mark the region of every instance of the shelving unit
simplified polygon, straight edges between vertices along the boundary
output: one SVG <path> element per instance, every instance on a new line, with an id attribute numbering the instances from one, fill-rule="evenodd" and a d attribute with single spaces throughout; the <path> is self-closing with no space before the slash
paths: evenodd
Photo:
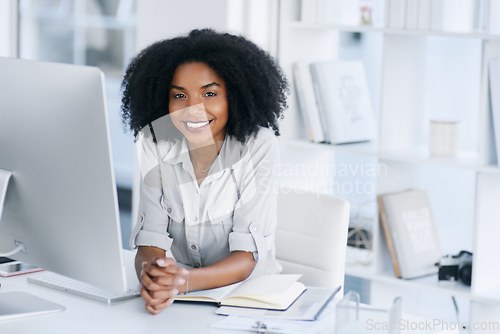
<path id="1" fill-rule="evenodd" d="M 293 147 L 299 147 L 311 150 L 319 150 L 335 152 L 355 154 L 374 157 L 383 160 L 398 162 L 416 163 L 425 164 L 439 165 L 451 167 L 468 169 L 487 174 L 500 174 L 500 166 L 493 164 L 481 164 L 477 153 L 470 151 L 461 151 L 457 157 L 434 157 L 429 154 L 427 148 L 423 147 L 413 149 L 386 151 L 379 151 L 377 142 L 356 143 L 340 145 L 334 145 L 319 143 L 313 143 L 303 140 L 288 140 L 283 144 Z"/>
<path id="2" fill-rule="evenodd" d="M 300 22 L 300 1 L 281 1 L 280 16 L 279 60 L 287 76 L 292 79 L 292 64 L 298 61 L 317 61 L 341 59 L 362 60 L 365 64 L 380 136 L 376 142 L 336 145 L 310 143 L 306 139 L 293 88 L 289 103 L 290 107 L 282 125 L 282 145 L 287 151 L 305 155 L 303 161 L 297 156 L 283 158 L 306 165 L 311 156 L 330 157 L 330 161 L 347 156 L 355 156 L 386 165 L 389 173 L 377 176 L 376 195 L 411 188 L 427 189 L 444 254 L 456 253 L 463 248 L 474 252 L 472 288 L 461 284 L 441 284 L 435 275 L 413 280 L 402 280 L 395 277 L 383 235 L 378 223 L 372 227 L 374 261 L 369 267 L 346 267 L 346 275 L 369 280 L 371 287 L 370 303 L 382 306 L 400 293 L 409 295 L 417 303 L 419 293 L 452 296 L 466 300 L 469 311 L 468 322 L 497 321 L 500 314 L 500 259 L 495 255 L 500 254 L 500 244 L 497 239 L 500 234 L 500 171 L 495 156 L 489 104 L 488 63 L 490 59 L 500 57 L 500 36 L 479 32 L 461 33 L 414 30 L 398 30 L 383 28 L 306 24 Z M 430 157 L 427 147 L 427 129 L 430 118 L 441 118 L 443 114 L 462 117 L 463 139 L 460 153 L 454 158 Z M 376 45 L 374 53 L 343 57 L 340 43 L 345 33 L 359 33 L 371 43 Z M 379 221 L 375 212 L 374 220 Z"/>
<path id="3" fill-rule="evenodd" d="M 417 36 L 425 36 L 423 37 L 432 36 L 450 37 L 467 38 L 472 38 L 488 40 L 500 40 L 500 35 L 496 34 L 491 34 L 478 31 L 473 31 L 468 33 L 424 30 L 391 29 L 387 28 L 379 28 L 367 25 L 365 26 L 361 25 L 357 26 L 344 26 L 321 24 L 313 24 L 298 22 L 293 22 L 289 24 L 291 28 L 301 29 L 322 30 L 333 30 L 341 32 L 355 32 L 359 33 L 376 32 L 392 35 Z"/>

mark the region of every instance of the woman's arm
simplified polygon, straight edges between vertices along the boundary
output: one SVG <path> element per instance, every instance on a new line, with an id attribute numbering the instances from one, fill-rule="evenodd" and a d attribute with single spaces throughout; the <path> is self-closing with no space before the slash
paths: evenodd
<path id="1" fill-rule="evenodd" d="M 215 288 L 231 284 L 242 281 L 249 277 L 255 267 L 257 261 L 255 261 L 252 252 L 234 251 L 227 257 L 220 260 L 209 266 L 201 268 L 197 268 L 189 270 L 189 291 L 202 290 Z M 185 291 L 186 286 L 184 285 L 181 290 L 181 293 Z"/>

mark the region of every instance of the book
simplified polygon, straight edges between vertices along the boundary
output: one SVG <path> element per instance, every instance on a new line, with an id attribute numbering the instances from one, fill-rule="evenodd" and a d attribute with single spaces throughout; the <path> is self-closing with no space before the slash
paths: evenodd
<path id="1" fill-rule="evenodd" d="M 419 4 L 419 0 L 407 0 L 406 9 L 406 13 L 405 28 L 408 30 L 416 30 L 418 27 L 418 22 Z"/>
<path id="2" fill-rule="evenodd" d="M 318 15 L 320 19 L 320 23 L 327 23 L 342 26 L 358 26 L 361 21 L 360 14 L 361 16 L 360 0 L 351 0 L 347 1 L 341 0 L 322 0 L 324 4 L 318 7 L 319 12 Z M 322 17 L 327 17 L 327 22 L 323 22 Z"/>
<path id="3" fill-rule="evenodd" d="M 217 303 L 220 306 L 232 306 L 276 310 L 286 310 L 306 289 L 305 285 L 297 281 L 301 275 L 264 275 L 245 280 L 245 281 L 220 288 L 190 292 L 184 295 L 178 295 L 174 297 L 174 301 L 186 301 L 209 302 Z"/>
<path id="4" fill-rule="evenodd" d="M 361 61 L 327 61 L 311 63 L 310 68 L 319 111 L 324 123 L 325 139 L 332 144 L 340 144 L 367 141 L 376 139 L 376 135 L 374 118 L 370 95 L 363 65 Z"/>
<path id="5" fill-rule="evenodd" d="M 500 14 L 500 0 L 490 0 L 489 7 L 489 9 L 488 30 L 490 34 L 500 34 L 500 21 L 498 18 Z"/>
<path id="6" fill-rule="evenodd" d="M 432 13 L 431 28 L 432 30 L 454 32 L 468 32 L 473 30 L 474 26 L 476 12 L 475 9 L 475 0 L 433 0 L 431 12 Z"/>
<path id="7" fill-rule="evenodd" d="M 313 287 L 308 287 L 306 291 L 285 311 L 271 310 L 266 310 L 236 307 L 226 306 L 221 306 L 216 310 L 216 314 L 221 315 L 228 315 L 235 316 L 267 318 L 294 320 L 312 321 L 316 320 L 326 306 L 341 289 L 340 286 L 335 289 L 331 288 Z"/>
<path id="8" fill-rule="evenodd" d="M 418 29 L 421 30 L 430 30 L 431 28 L 431 0 L 419 0 L 418 5 Z"/>
<path id="9" fill-rule="evenodd" d="M 310 141 L 318 143 L 325 142 L 325 138 L 323 126 L 324 122 L 322 122 L 315 96 L 311 74 L 309 67 L 309 63 L 305 62 L 299 62 L 294 64 L 294 80 L 299 108 L 303 117 L 306 128 L 306 132 Z"/>
<path id="10" fill-rule="evenodd" d="M 493 124 L 493 130 L 494 134 L 497 157 L 497 163 L 500 167 L 500 58 L 493 59 L 489 61 L 489 72 L 490 94 L 491 108 Z"/>
<path id="11" fill-rule="evenodd" d="M 402 192 L 381 195 L 377 196 L 379 207 L 381 224 L 386 240 L 387 245 L 396 276 L 405 279 L 410 279 L 437 273 L 439 269 L 434 265 L 442 258 L 442 253 L 428 198 L 425 190 L 410 190 Z"/>
<path id="12" fill-rule="evenodd" d="M 316 18 L 317 12 L 318 0 L 301 0 L 300 22 L 308 24 L 313 24 L 317 23 L 317 16 Z"/>
<path id="13" fill-rule="evenodd" d="M 392 0 L 394 1 L 390 1 L 389 18 L 389 28 L 394 29 L 404 29 L 405 27 L 406 11 L 406 0 Z"/>

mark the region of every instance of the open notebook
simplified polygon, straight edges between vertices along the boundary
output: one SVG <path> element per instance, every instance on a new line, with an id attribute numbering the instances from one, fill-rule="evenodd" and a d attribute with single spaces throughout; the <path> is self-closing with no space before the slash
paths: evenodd
<path id="1" fill-rule="evenodd" d="M 185 295 L 179 295 L 173 298 L 179 301 L 190 301 L 213 302 L 226 306 L 234 306 L 278 310 L 284 310 L 288 308 L 306 289 L 304 285 L 297 281 L 301 275 L 266 275 L 264 276 L 254 277 L 242 282 L 219 288 L 214 289 L 191 292 Z"/>

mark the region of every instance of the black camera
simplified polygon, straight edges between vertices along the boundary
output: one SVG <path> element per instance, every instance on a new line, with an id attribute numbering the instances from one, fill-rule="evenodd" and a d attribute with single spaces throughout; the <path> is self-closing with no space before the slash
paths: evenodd
<path id="1" fill-rule="evenodd" d="M 459 280 L 463 283 L 469 286 L 471 285 L 472 267 L 472 253 L 465 251 L 461 251 L 459 254 L 450 256 L 451 255 L 447 255 L 442 258 L 439 263 L 435 263 L 439 267 L 438 280 L 458 281 Z"/>

